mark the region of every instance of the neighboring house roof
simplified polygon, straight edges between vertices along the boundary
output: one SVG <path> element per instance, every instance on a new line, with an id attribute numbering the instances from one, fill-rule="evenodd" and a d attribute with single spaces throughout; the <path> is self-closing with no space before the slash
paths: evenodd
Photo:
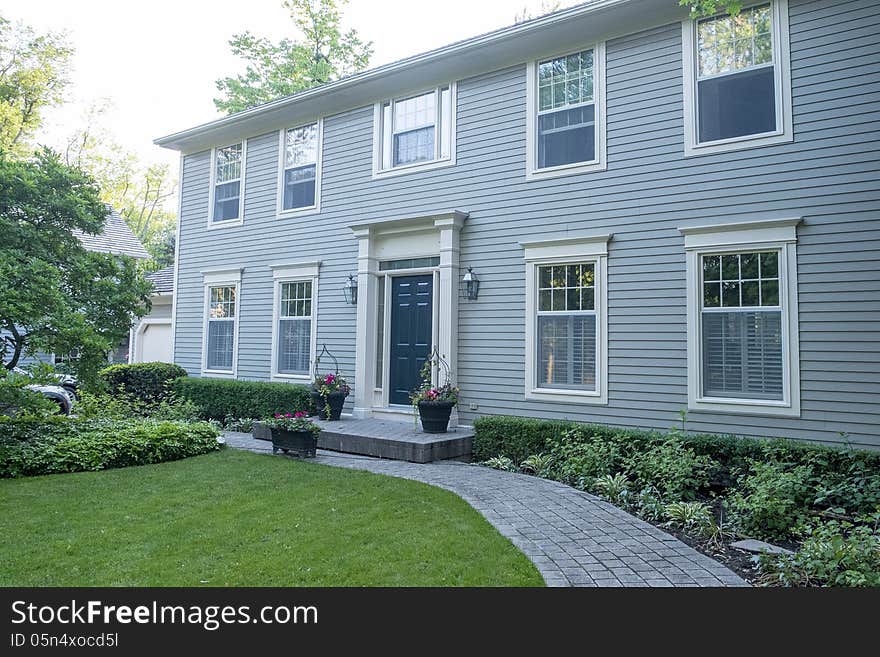
<path id="1" fill-rule="evenodd" d="M 260 105 L 199 126 L 153 140 L 157 145 L 190 153 L 288 127 L 299 122 L 358 108 L 404 93 L 505 68 L 537 58 L 549 56 L 601 40 L 680 20 L 689 14 L 676 0 L 593 0 L 585 3 L 410 57 Z"/>
<path id="2" fill-rule="evenodd" d="M 109 206 L 107 206 L 108 212 L 103 231 L 96 236 L 78 231 L 73 231 L 86 250 L 97 252 L 108 253 L 116 255 L 125 255 L 141 259 L 149 259 L 150 255 L 119 214 Z"/>
<path id="3" fill-rule="evenodd" d="M 146 279 L 152 282 L 154 287 L 154 293 L 163 294 L 173 293 L 174 285 L 174 266 L 170 266 L 147 275 Z"/>

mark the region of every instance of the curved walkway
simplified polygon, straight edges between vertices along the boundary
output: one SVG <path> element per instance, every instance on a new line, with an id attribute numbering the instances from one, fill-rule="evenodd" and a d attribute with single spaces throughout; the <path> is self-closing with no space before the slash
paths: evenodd
<path id="1" fill-rule="evenodd" d="M 726 567 L 650 524 L 594 496 L 553 481 L 456 462 L 412 463 L 379 459 L 319 450 L 315 462 L 415 480 L 446 489 L 462 497 L 533 561 L 549 586 L 748 586 L 747 582 Z M 271 443 L 253 439 L 250 434 L 227 432 L 224 436 L 229 447 L 272 454 Z"/>

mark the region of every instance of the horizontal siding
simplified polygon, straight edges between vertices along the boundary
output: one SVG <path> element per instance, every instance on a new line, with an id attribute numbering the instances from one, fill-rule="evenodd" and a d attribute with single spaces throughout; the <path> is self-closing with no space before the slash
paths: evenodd
<path id="1" fill-rule="evenodd" d="M 474 267 L 482 281 L 480 300 L 460 305 L 458 377 L 465 422 L 483 414 L 508 413 L 662 429 L 671 426 L 687 403 L 684 250 L 678 225 L 703 220 L 746 220 L 772 216 L 804 216 L 798 235 L 802 412 L 800 420 L 691 411 L 688 425 L 693 430 L 761 436 L 779 436 L 880 447 L 880 191 L 880 55 L 880 6 L 867 0 L 790 2 L 794 143 L 687 159 L 683 157 L 683 112 L 680 25 L 667 25 L 607 42 L 608 170 L 547 180 L 525 182 L 525 67 L 520 65 L 458 82 L 456 166 L 377 180 L 372 179 L 372 108 L 366 107 L 325 118 L 321 215 L 279 220 L 275 216 L 278 139 L 273 133 L 249 139 L 244 226 L 207 231 L 209 153 L 185 157 L 175 359 L 195 375 L 200 367 L 202 331 L 202 270 L 243 266 L 238 373 L 242 378 L 265 379 L 270 371 L 272 284 L 270 263 L 320 259 L 318 339 L 339 358 L 341 371 L 354 378 L 355 308 L 345 305 L 341 291 L 348 274 L 356 272 L 356 245 L 349 223 L 456 209 L 471 213 L 461 234 L 461 262 Z M 615 233 L 609 249 L 609 404 L 600 408 L 524 400 L 524 263 L 519 242 L 542 235 L 601 230 Z"/>

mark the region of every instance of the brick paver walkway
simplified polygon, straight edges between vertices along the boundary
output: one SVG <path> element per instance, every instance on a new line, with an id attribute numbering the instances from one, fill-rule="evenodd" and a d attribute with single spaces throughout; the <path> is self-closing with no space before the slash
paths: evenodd
<path id="1" fill-rule="evenodd" d="M 726 567 L 659 529 L 594 496 L 553 481 L 457 462 L 440 462 L 420 464 L 363 457 L 320 450 L 315 462 L 416 480 L 446 489 L 462 497 L 532 560 L 549 586 L 748 586 L 747 582 Z M 227 432 L 224 437 L 230 447 L 271 454 L 271 443 L 253 439 L 250 434 Z"/>

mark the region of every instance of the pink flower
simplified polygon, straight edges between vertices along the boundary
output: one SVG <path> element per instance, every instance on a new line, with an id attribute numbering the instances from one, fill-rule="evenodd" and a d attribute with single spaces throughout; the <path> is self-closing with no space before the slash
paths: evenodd
<path id="1" fill-rule="evenodd" d="M 308 416 L 306 412 L 304 411 L 300 411 L 296 412 L 294 417 L 299 418 L 303 418 Z"/>
<path id="2" fill-rule="evenodd" d="M 330 373 L 328 373 L 325 378 L 325 383 L 327 384 L 331 384 L 334 382 L 335 378 L 334 374 Z"/>

